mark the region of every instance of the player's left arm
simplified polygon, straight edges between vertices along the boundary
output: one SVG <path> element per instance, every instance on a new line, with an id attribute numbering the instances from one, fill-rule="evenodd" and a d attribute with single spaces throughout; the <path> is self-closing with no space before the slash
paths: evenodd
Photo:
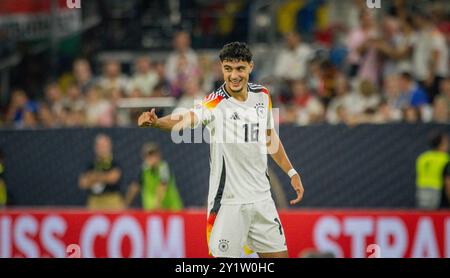
<path id="1" fill-rule="evenodd" d="M 272 158 L 283 171 L 287 174 L 291 176 L 291 184 L 295 191 L 296 191 L 297 197 L 296 199 L 290 201 L 290 204 L 293 205 L 300 202 L 303 198 L 304 190 L 300 176 L 294 169 L 286 153 L 282 143 L 275 129 L 267 129 L 268 144 L 267 145 L 268 151 L 271 155 Z"/>

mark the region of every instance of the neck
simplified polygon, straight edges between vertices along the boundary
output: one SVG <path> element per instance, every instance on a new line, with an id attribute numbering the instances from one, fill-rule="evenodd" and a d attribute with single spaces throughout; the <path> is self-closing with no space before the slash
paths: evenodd
<path id="1" fill-rule="evenodd" d="M 247 100 L 248 95 L 247 84 L 243 86 L 242 90 L 238 92 L 234 92 L 228 87 L 228 83 L 226 83 L 225 88 L 225 89 L 229 95 L 237 100 L 241 101 L 243 102 Z"/>

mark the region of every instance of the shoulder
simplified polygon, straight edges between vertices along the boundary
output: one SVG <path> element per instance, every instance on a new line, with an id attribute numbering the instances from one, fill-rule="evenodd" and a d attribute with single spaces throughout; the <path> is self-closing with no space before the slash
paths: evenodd
<path id="1" fill-rule="evenodd" d="M 251 92 L 256 93 L 260 93 L 268 95 L 270 95 L 269 92 L 269 90 L 264 86 L 254 83 L 248 83 L 248 87 L 249 87 Z"/>
<path id="2" fill-rule="evenodd" d="M 227 93 L 224 91 L 223 87 L 221 87 L 219 88 L 213 92 L 205 96 L 202 101 L 202 106 L 203 106 L 209 109 L 213 109 L 223 100 L 228 98 L 229 97 Z"/>

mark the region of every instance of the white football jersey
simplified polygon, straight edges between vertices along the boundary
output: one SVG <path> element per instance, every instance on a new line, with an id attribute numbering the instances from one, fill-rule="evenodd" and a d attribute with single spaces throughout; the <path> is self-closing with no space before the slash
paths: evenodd
<path id="1" fill-rule="evenodd" d="M 267 172 L 267 159 L 266 130 L 274 128 L 270 95 L 267 89 L 260 85 L 248 83 L 248 98 L 244 101 L 240 101 L 230 96 L 226 91 L 224 84 L 214 92 L 206 96 L 201 103 L 197 104 L 192 110 L 197 117 L 196 127 L 201 123 L 209 129 L 210 139 L 210 166 L 211 170 L 209 183 L 208 212 L 219 210 L 220 204 L 245 204 L 257 202 L 271 198 L 269 178 Z"/>

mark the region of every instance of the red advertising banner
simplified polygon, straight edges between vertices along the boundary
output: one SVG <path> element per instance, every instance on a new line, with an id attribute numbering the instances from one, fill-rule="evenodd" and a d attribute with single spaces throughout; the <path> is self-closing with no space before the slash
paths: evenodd
<path id="1" fill-rule="evenodd" d="M 51 2 L 54 0 L 19 0 L 21 1 L 15 0 L 2 0 L 0 3 L 0 15 L 23 14 L 27 13 L 28 14 L 32 13 L 49 12 L 51 7 Z M 71 3 L 76 1 L 72 0 L 57 0 L 58 8 L 68 8 L 67 2 Z"/>
<path id="2" fill-rule="evenodd" d="M 81 11 L 81 0 L 56 0 L 54 14 L 52 15 L 52 0 L 0 0 L 0 29 L 7 38 L 21 40 L 33 40 L 46 39 L 53 35 L 59 38 L 80 32 L 82 28 Z M 51 27 L 54 19 L 54 28 Z"/>
<path id="3" fill-rule="evenodd" d="M 178 213 L 147 213 L 140 211 L 128 211 L 120 213 L 104 213 L 79 210 L 0 210 L 0 257 L 117 257 L 208 257 L 205 234 L 206 215 L 204 211 L 188 210 Z M 450 257 L 450 212 L 382 211 L 335 210 L 302 210 L 298 211 L 281 212 L 280 215 L 286 236 L 290 257 L 301 257 L 311 251 L 329 252 L 339 257 Z"/>

